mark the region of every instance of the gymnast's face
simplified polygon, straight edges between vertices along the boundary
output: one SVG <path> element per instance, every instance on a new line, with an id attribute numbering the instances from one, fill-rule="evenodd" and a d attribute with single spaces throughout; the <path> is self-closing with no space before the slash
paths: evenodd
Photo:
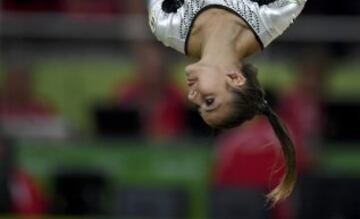
<path id="1" fill-rule="evenodd" d="M 186 67 L 187 84 L 189 87 L 188 99 L 197 106 L 201 116 L 207 124 L 213 127 L 222 122 L 232 111 L 232 105 L 233 99 L 232 92 L 230 92 L 230 88 L 238 88 L 244 85 L 246 80 L 244 76 L 237 70 L 238 68 L 234 67 L 235 70 L 229 70 L 232 68 L 223 68 L 216 66 L 211 66 L 207 64 L 199 63 L 195 63 Z"/>

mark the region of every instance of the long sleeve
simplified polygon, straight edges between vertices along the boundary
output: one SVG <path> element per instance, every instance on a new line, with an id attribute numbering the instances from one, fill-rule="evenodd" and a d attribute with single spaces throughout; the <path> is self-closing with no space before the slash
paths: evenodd
<path id="1" fill-rule="evenodd" d="M 295 19 L 301 12 L 305 6 L 306 0 L 278 0 L 266 5 L 262 5 L 259 9 L 259 16 L 265 28 L 266 32 L 263 33 L 261 37 L 263 43 L 265 47 L 284 32 L 293 22 Z"/>

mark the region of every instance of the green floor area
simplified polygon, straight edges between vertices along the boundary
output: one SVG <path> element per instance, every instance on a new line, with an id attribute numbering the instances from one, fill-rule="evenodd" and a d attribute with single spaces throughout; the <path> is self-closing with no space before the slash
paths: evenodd
<path id="1" fill-rule="evenodd" d="M 41 141 L 21 141 L 17 142 L 18 162 L 21 167 L 37 179 L 45 191 L 51 192 L 52 178 L 58 171 L 76 171 L 89 170 L 101 173 L 109 177 L 112 187 L 123 186 L 146 186 L 179 187 L 185 189 L 190 196 L 190 210 L 191 218 L 206 218 L 207 197 L 210 186 L 212 165 L 214 160 L 214 148 L 207 142 L 180 141 L 161 145 L 151 144 L 137 140 L 101 141 L 91 141 L 65 141 L 61 142 Z M 360 176 L 360 143 L 344 144 L 334 143 L 327 145 L 327 149 L 322 153 L 320 170 L 325 174 Z"/>
<path id="2" fill-rule="evenodd" d="M 146 179 L 148 183 L 155 181 L 162 181 L 167 183 L 171 183 L 180 181 L 184 182 L 205 183 L 208 179 L 211 164 L 212 164 L 215 152 L 212 144 L 207 141 L 178 141 L 160 145 L 152 144 L 137 140 L 122 140 L 110 141 L 106 140 L 66 141 L 45 141 L 23 140 L 17 142 L 18 160 L 21 166 L 37 177 L 43 179 L 59 167 L 66 168 L 85 168 L 98 169 L 112 176 L 115 182 L 130 183 L 135 183 Z M 337 172 L 353 174 L 360 174 L 360 143 L 328 143 L 321 154 L 321 168 L 330 172 Z"/>
<path id="3" fill-rule="evenodd" d="M 360 177 L 360 143 L 334 143 L 329 146 L 322 154 L 321 159 L 321 166 L 322 170 L 330 174 L 338 174 L 352 176 Z"/>
<path id="4" fill-rule="evenodd" d="M 212 150 L 207 147 L 207 143 L 197 144 L 186 142 L 159 146 L 138 141 L 99 141 L 77 142 L 62 142 L 22 141 L 18 143 L 19 165 L 38 180 L 46 192 L 51 193 L 53 176 L 57 173 L 63 171 L 91 171 L 102 174 L 108 177 L 113 188 L 120 186 L 158 186 L 163 188 L 172 187 L 180 188 L 186 190 L 189 195 L 191 218 L 205 218 L 207 194 L 212 158 Z"/>

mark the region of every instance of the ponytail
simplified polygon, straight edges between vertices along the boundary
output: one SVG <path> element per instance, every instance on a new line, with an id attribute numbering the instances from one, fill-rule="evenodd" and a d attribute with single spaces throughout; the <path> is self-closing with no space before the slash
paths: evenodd
<path id="1" fill-rule="evenodd" d="M 296 175 L 296 161 L 295 150 L 294 145 L 289 135 L 288 131 L 286 127 L 275 112 L 271 109 L 266 100 L 265 99 L 261 105 L 260 103 L 259 110 L 260 108 L 260 113 L 265 115 L 268 119 L 281 145 L 286 164 L 285 170 L 285 174 L 280 182 L 267 196 L 268 199 L 272 205 L 276 204 L 279 201 L 283 200 L 289 196 L 293 190 L 296 180 L 297 176 Z"/>
<path id="2" fill-rule="evenodd" d="M 268 119 L 281 145 L 286 164 L 285 169 L 285 173 L 279 184 L 267 195 L 267 197 L 271 204 L 271 206 L 275 205 L 277 202 L 283 200 L 289 196 L 293 190 L 296 180 L 296 159 L 294 145 L 288 133 L 287 129 L 275 112 L 273 111 L 264 98 L 265 94 L 258 81 L 256 68 L 255 68 L 250 64 L 243 64 L 241 70 L 246 79 L 246 84 L 239 89 L 231 88 L 231 92 L 233 93 L 233 110 L 226 119 L 224 119 L 219 123 L 212 126 L 216 128 L 223 129 L 235 127 L 242 124 L 246 121 L 250 120 L 257 115 L 265 115 Z"/>

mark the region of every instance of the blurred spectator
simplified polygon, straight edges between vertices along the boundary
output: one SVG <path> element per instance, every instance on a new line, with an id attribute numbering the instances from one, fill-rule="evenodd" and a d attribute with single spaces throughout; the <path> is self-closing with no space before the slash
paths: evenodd
<path id="1" fill-rule="evenodd" d="M 178 136 L 183 132 L 184 126 L 185 102 L 182 94 L 175 84 L 169 80 L 169 72 L 166 65 L 166 60 L 162 51 L 157 44 L 150 42 L 137 43 L 133 48 L 134 55 L 137 65 L 137 69 L 135 73 L 136 77 L 133 81 L 126 82 L 115 89 L 115 101 L 125 107 L 134 107 L 139 110 L 142 116 L 144 133 L 147 137 L 155 139 L 167 139 Z"/>
<path id="2" fill-rule="evenodd" d="M 265 190 L 269 190 L 276 185 L 277 185 L 284 171 L 283 168 L 284 162 L 282 158 L 280 145 L 277 143 L 277 139 L 273 132 L 271 127 L 266 118 L 260 118 L 248 123 L 243 127 L 236 128 L 226 132 L 219 136 L 217 143 L 217 150 L 215 176 L 216 185 L 226 186 L 262 187 Z"/>
<path id="3" fill-rule="evenodd" d="M 16 160 L 15 147 L 9 140 L 5 140 L 1 136 L 0 143 L 0 213 L 14 214 L 27 216 L 31 215 L 35 215 L 44 214 L 47 210 L 47 204 L 46 199 L 44 195 L 41 191 L 34 179 L 30 176 L 24 171 L 18 169 L 16 165 Z"/>
<path id="4" fill-rule="evenodd" d="M 5 73 L 0 90 L 0 123 L 3 133 L 12 137 L 45 137 L 64 138 L 69 134 L 65 124 L 62 118 L 58 117 L 50 105 L 40 100 L 35 96 L 33 87 L 32 74 L 29 68 L 22 66 L 13 66 Z"/>
<path id="5" fill-rule="evenodd" d="M 280 96 L 278 109 L 279 113 L 293 134 L 293 136 L 304 151 L 309 162 L 315 161 L 318 150 L 321 144 L 323 132 L 324 118 L 323 93 L 325 89 L 326 75 L 329 65 L 326 55 L 320 52 L 312 51 L 311 53 L 307 52 L 307 57 L 300 59 L 300 65 L 298 65 L 297 80 L 290 90 Z"/>
<path id="6" fill-rule="evenodd" d="M 10 68 L 8 72 L 5 74 L 2 85 L 0 88 L 0 118 L 3 119 L 21 117 L 48 117 L 55 114 L 49 105 L 35 98 L 33 89 L 32 74 L 28 68 L 21 66 L 15 66 L 17 67 Z"/>

